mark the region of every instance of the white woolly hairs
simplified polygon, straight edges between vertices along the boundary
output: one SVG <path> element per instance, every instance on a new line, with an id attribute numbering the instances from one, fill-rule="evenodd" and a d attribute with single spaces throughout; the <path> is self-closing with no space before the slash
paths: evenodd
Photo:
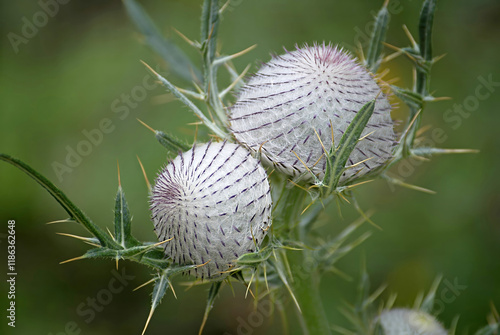
<path id="1" fill-rule="evenodd" d="M 362 136 L 372 133 L 359 142 L 348 161 L 347 166 L 369 159 L 365 162 L 345 171 L 341 183 L 354 176 L 361 176 L 381 165 L 391 158 L 391 153 L 395 139 L 392 120 L 390 116 L 391 106 L 386 97 L 370 74 L 350 56 L 342 50 L 323 43 L 322 45 L 307 46 L 274 58 L 262 66 L 242 89 L 236 103 L 230 108 L 230 118 L 231 130 L 238 141 L 254 151 L 261 151 L 264 162 L 273 164 L 283 173 L 295 176 L 307 171 L 300 159 L 320 178 L 324 177 L 325 165 L 324 153 L 315 131 L 328 151 L 332 145 L 332 124 L 335 146 L 339 142 L 344 132 L 356 114 L 363 105 L 377 97 L 375 108 Z"/>
<path id="2" fill-rule="evenodd" d="M 190 271 L 197 277 L 212 279 L 221 279 L 227 276 L 227 271 L 236 259 L 243 254 L 255 251 L 264 238 L 271 223 L 270 215 L 272 203 L 267 175 L 260 162 L 251 156 L 248 150 L 237 144 L 224 142 L 199 145 L 178 156 L 162 170 L 156 180 L 151 200 L 152 217 L 155 224 L 155 230 L 160 241 L 174 238 L 165 244 L 165 253 L 176 264 L 207 264 Z"/>
<path id="3" fill-rule="evenodd" d="M 399 308 L 384 311 L 378 318 L 378 320 L 382 326 L 385 335 L 399 335 L 403 334 L 410 335 L 447 335 L 448 333 L 436 319 L 431 315 L 423 311 Z"/>

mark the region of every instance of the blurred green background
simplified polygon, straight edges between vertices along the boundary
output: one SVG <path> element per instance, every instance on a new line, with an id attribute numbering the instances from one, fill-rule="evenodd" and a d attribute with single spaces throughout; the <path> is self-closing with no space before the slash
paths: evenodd
<path id="1" fill-rule="evenodd" d="M 373 237 L 342 260 L 338 267 L 352 278 L 351 282 L 331 273 L 322 279 L 323 301 L 333 324 L 347 325 L 337 308 L 354 299 L 361 261 L 365 257 L 374 288 L 387 282 L 387 293 L 398 292 L 397 306 L 410 306 L 419 292 L 428 290 L 434 278 L 441 273 L 446 283 L 458 283 L 462 288 L 453 295 L 444 283 L 438 290 L 438 299 L 443 302 L 440 318 L 447 327 L 456 315 L 460 315 L 458 334 L 474 331 L 485 324 L 491 301 L 500 309 L 500 143 L 498 139 L 500 76 L 500 3 L 496 0 L 439 0 L 435 24 L 434 53 L 447 56 L 434 66 L 431 87 L 437 96 L 448 96 L 454 99 L 428 105 L 422 124 L 432 127 L 425 135 L 432 140 L 434 129 L 442 129 L 437 145 L 448 148 L 476 148 L 481 154 L 438 157 L 417 166 L 409 165 L 393 170 L 409 182 L 437 191 L 436 196 L 391 186 L 380 180 L 359 188 L 359 200 L 363 208 L 377 210 L 373 218 L 384 230 L 373 230 Z M 176 100 L 167 103 L 162 88 L 148 90 L 143 100 L 131 102 L 128 115 L 113 112 L 117 106 L 125 106 L 121 99 L 143 83 L 148 73 L 139 60 L 168 69 L 142 41 L 118 0 L 74 0 L 59 7 L 55 15 L 14 49 L 7 34 L 22 34 L 23 25 L 42 9 L 37 1 L 1 1 L 0 151 L 21 158 L 49 178 L 102 227 L 111 227 L 113 202 L 118 183 L 116 165 L 119 160 L 122 183 L 134 218 L 133 232 L 141 240 L 155 240 L 148 212 L 147 190 L 136 156 L 141 159 L 151 180 L 166 161 L 166 152 L 136 117 L 152 126 L 192 140 L 196 118 Z M 129 262 L 119 264 L 129 278 L 120 292 L 108 297 L 106 291 L 113 276 L 114 262 L 87 260 L 60 265 L 61 261 L 81 255 L 88 246 L 55 232 L 84 234 L 83 229 L 72 224 L 44 224 L 67 217 L 64 211 L 43 189 L 12 166 L 0 162 L 0 190 L 1 310 L 6 311 L 6 246 L 7 220 L 16 219 L 17 256 L 16 329 L 9 328 L 4 315 L 0 324 L 1 334 L 78 334 L 140 334 L 149 312 L 151 286 L 132 293 L 132 289 L 150 279 L 150 271 Z M 260 61 L 268 61 L 271 53 L 293 48 L 295 44 L 330 41 L 350 49 L 369 32 L 368 23 L 383 1 L 234 0 L 224 15 L 219 34 L 222 53 L 231 54 L 256 43 L 259 47 L 234 62 L 239 72 L 250 62 L 254 72 Z M 151 321 L 147 334 L 196 334 L 202 318 L 208 285 L 186 290 L 177 284 L 177 300 L 168 292 Z M 195 63 L 200 59 L 173 31 L 173 26 L 189 37 L 198 40 L 201 0 L 140 1 L 163 32 L 186 50 Z M 244 299 L 244 288 L 236 284 L 233 293 L 227 286 L 212 312 L 203 334 L 236 334 L 242 321 L 249 322 L 253 299 Z M 97 129 L 104 118 L 110 120 L 112 128 L 78 165 L 58 179 L 53 167 L 54 162 L 64 163 L 69 147 L 73 149 L 85 138 L 83 131 Z M 401 47 L 408 43 L 401 26 L 405 23 L 415 35 L 420 0 L 396 0 L 387 42 Z M 350 206 L 343 206 L 343 220 L 333 205 L 322 217 L 322 234 L 332 236 L 358 217 Z M 386 65 L 392 70 L 384 79 L 399 78 L 398 86 L 410 85 L 410 62 L 400 57 Z M 262 325 L 242 334 L 277 334 L 284 332 L 278 315 L 264 319 Z M 293 303 L 288 302 L 289 334 L 299 334 Z M 97 296 L 107 301 L 94 315 L 82 313 Z M 480 87 L 478 95 L 490 93 L 489 97 L 477 100 L 480 77 L 494 81 L 490 92 Z M 461 115 L 453 112 L 453 104 L 464 105 L 471 111 Z M 405 118 L 404 108 L 393 113 L 395 118 Z M 170 77 L 175 83 L 184 84 L 182 80 Z"/>

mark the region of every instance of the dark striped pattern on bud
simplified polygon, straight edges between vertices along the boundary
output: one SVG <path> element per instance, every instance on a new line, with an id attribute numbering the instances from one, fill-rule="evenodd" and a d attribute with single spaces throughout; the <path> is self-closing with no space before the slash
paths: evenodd
<path id="1" fill-rule="evenodd" d="M 285 174 L 295 176 L 307 171 L 300 158 L 319 178 L 323 178 L 326 165 L 322 147 L 315 132 L 316 131 L 327 151 L 332 147 L 332 124 L 335 143 L 338 144 L 345 130 L 361 107 L 378 96 L 373 114 L 363 134 L 370 134 L 360 141 L 348 160 L 347 166 L 372 158 L 353 168 L 346 170 L 341 182 L 354 175 L 360 176 L 381 165 L 391 158 L 391 153 L 395 139 L 392 120 L 390 116 L 391 106 L 374 79 L 363 66 L 342 50 L 323 43 L 322 45 L 307 46 L 274 58 L 263 66 L 248 82 L 243 88 L 235 104 L 230 111 L 231 129 L 236 139 L 254 151 L 261 150 L 263 160 L 274 165 Z"/>
<path id="2" fill-rule="evenodd" d="M 272 203 L 267 175 L 259 161 L 252 157 L 248 151 L 240 145 L 225 142 L 200 145 L 178 156 L 162 170 L 157 178 L 151 200 L 152 217 L 155 224 L 155 230 L 160 241 L 174 238 L 165 244 L 165 253 L 176 264 L 207 264 L 192 271 L 197 277 L 212 279 L 225 277 L 233 262 L 243 254 L 255 251 L 263 240 L 271 223 L 270 215 Z"/>
<path id="3" fill-rule="evenodd" d="M 403 334 L 408 335 L 447 335 L 448 333 L 436 319 L 431 315 L 423 311 L 400 308 L 383 311 L 378 319 L 384 331 L 384 335 L 399 335 Z"/>

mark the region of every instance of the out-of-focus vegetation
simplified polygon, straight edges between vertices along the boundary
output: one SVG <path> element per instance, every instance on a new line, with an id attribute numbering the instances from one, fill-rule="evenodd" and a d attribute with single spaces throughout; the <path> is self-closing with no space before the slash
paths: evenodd
<path id="1" fill-rule="evenodd" d="M 481 154 L 444 156 L 393 170 L 407 181 L 437 191 L 436 196 L 391 186 L 380 180 L 359 188 L 360 203 L 364 209 L 376 208 L 373 220 L 383 228 L 339 264 L 352 282 L 333 273 L 322 280 L 324 302 L 333 324 L 346 325 L 337 308 L 345 301 L 353 301 L 363 256 L 375 287 L 387 282 L 387 293 L 398 292 L 397 306 L 410 305 L 419 291 L 427 290 L 436 276 L 442 273 L 444 280 L 436 298 L 444 304 L 439 318 L 448 326 L 455 315 L 460 315 L 459 332 L 475 330 L 486 323 L 491 301 L 500 307 L 500 158 L 498 144 L 500 73 L 498 65 L 500 26 L 500 5 L 496 0 L 468 1 L 440 0 L 435 20 L 434 53 L 447 55 L 433 67 L 432 86 L 436 96 L 448 96 L 454 99 L 430 104 L 422 121 L 431 128 L 422 135 L 443 148 L 478 148 Z M 111 227 L 113 199 L 118 185 L 116 162 L 120 164 L 121 181 L 134 217 L 134 233 L 140 240 L 156 240 L 149 217 L 147 190 L 136 156 L 140 158 L 151 181 L 166 159 L 166 152 L 136 119 L 191 141 L 195 133 L 194 116 L 160 88 L 150 90 L 137 88 L 152 80 L 139 59 L 158 66 L 164 73 L 169 71 L 152 51 L 140 43 L 141 38 L 126 15 L 120 1 L 75 0 L 58 7 L 58 12 L 14 49 L 9 39 L 9 32 L 22 36 L 22 27 L 42 10 L 38 2 L 16 1 L 1 3 L 0 151 L 21 158 L 54 182 L 99 225 Z M 83 229 L 72 224 L 44 224 L 67 217 L 64 211 L 38 185 L 11 166 L 0 163 L 0 239 L 1 259 L 6 260 L 7 219 L 16 219 L 17 257 L 16 332 L 27 334 L 71 334 L 70 329 L 81 329 L 82 334 L 139 334 L 149 313 L 150 288 L 131 292 L 150 277 L 143 267 L 122 262 L 118 271 L 132 277 L 108 295 L 115 265 L 107 261 L 80 261 L 61 265 L 57 263 L 82 254 L 87 247 L 55 232 L 82 234 Z M 358 41 L 364 43 L 373 13 L 382 5 L 377 1 L 336 1 L 234 0 L 224 15 L 219 34 L 221 51 L 232 54 L 256 43 L 259 47 L 234 62 L 240 71 L 250 62 L 255 72 L 259 60 L 267 62 L 270 53 L 294 48 L 295 44 L 325 40 L 338 43 L 353 51 Z M 207 286 L 189 288 L 176 285 L 177 300 L 169 293 L 156 311 L 147 333 L 191 334 L 197 332 L 205 306 Z M 190 38 L 198 39 L 201 1 L 157 1 L 141 1 L 164 33 L 186 49 L 195 64 L 200 59 L 174 31 L 174 27 Z M 244 288 L 236 284 L 234 294 L 226 287 L 210 316 L 204 334 L 237 334 L 238 326 L 249 322 L 253 299 L 244 299 Z M 400 0 L 394 2 L 388 42 L 395 45 L 408 44 L 401 25 L 406 24 L 415 35 L 420 1 Z M 333 235 L 357 217 L 353 207 L 342 205 L 342 219 L 333 205 L 321 219 L 320 234 Z M 54 170 L 54 162 L 64 164 L 69 150 L 77 150 L 86 133 L 106 129 L 90 148 L 79 148 L 89 153 L 58 177 Z M 383 79 L 399 78 L 399 86 L 409 85 L 411 76 L 409 62 L 402 57 L 382 66 L 392 69 Z M 282 332 L 278 312 L 252 331 L 261 334 Z M 406 118 L 405 109 L 394 111 L 394 118 Z M 294 318 L 293 303 L 287 307 L 289 320 Z M 466 287 L 453 294 L 452 283 Z M 178 84 L 189 85 L 180 78 L 168 77 Z M 0 301 L 6 309 L 6 294 L 2 293 Z M 12 332 L 3 319 L 0 328 Z M 291 335 L 300 328 L 290 327 Z"/>

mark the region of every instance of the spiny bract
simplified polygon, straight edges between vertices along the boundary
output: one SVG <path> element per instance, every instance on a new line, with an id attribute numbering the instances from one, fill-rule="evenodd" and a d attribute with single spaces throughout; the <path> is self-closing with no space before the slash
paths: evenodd
<path id="1" fill-rule="evenodd" d="M 226 142 L 195 146 L 189 151 L 182 153 L 163 169 L 157 178 L 151 200 L 152 217 L 155 224 L 155 230 L 160 241 L 174 238 L 165 244 L 165 253 L 175 264 L 207 264 L 194 269 L 191 273 L 201 278 L 218 279 L 224 278 L 234 261 L 243 254 L 255 251 L 264 238 L 271 223 L 270 216 L 272 203 L 267 175 L 259 161 L 251 156 L 247 150 L 239 145 Z"/>
<path id="2" fill-rule="evenodd" d="M 361 176 L 378 167 L 390 159 L 395 137 L 390 113 L 391 105 L 370 73 L 347 53 L 324 43 L 321 45 L 307 46 L 274 58 L 262 66 L 242 89 L 235 104 L 230 108 L 230 119 L 231 129 L 236 139 L 254 151 L 261 151 L 264 162 L 273 164 L 285 174 L 295 176 L 308 171 L 301 159 L 316 176 L 323 178 L 326 165 L 324 153 L 316 132 L 328 152 L 332 145 L 332 124 L 334 141 L 337 145 L 346 129 L 362 106 L 377 97 L 374 112 L 362 135 L 370 134 L 359 142 L 348 160 L 347 167 L 362 161 L 368 160 L 346 171 L 340 181 L 342 183 L 354 175 Z"/>
<path id="3" fill-rule="evenodd" d="M 447 331 L 442 326 L 433 316 L 423 311 L 400 308 L 383 311 L 378 319 L 384 331 L 384 335 L 399 335 L 403 334 L 410 335 L 447 335 Z"/>

